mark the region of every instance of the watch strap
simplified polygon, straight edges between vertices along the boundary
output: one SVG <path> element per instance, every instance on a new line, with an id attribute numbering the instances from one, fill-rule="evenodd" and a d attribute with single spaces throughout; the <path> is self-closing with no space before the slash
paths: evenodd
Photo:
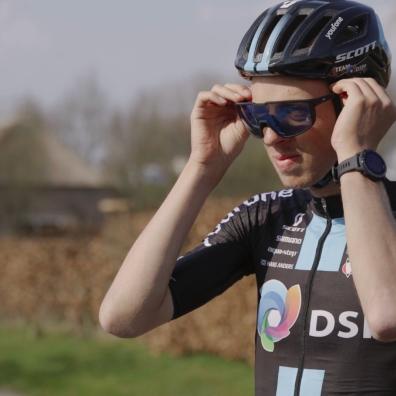
<path id="1" fill-rule="evenodd" d="M 360 153 L 357 154 L 343 161 L 339 164 L 333 167 L 332 170 L 333 180 L 337 183 L 339 183 L 340 179 L 341 176 L 346 173 L 352 171 L 356 170 L 361 171 L 363 170 L 360 163 Z"/>
<path id="2" fill-rule="evenodd" d="M 348 172 L 355 171 L 359 171 L 365 176 L 369 178 L 374 181 L 379 181 L 384 179 L 386 172 L 386 165 L 382 157 L 376 152 L 372 150 L 364 150 L 345 160 L 338 165 L 333 167 L 332 170 L 333 180 L 338 184 L 342 175 Z M 383 172 L 376 173 L 375 169 L 370 168 L 369 164 L 366 160 L 374 155 L 379 160 L 383 163 Z"/>

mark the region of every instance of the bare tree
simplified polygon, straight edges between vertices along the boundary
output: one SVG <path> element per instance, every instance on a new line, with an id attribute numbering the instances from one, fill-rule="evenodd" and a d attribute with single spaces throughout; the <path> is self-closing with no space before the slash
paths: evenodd
<path id="1" fill-rule="evenodd" d="M 106 154 L 105 140 L 111 114 L 111 110 L 109 102 L 105 93 L 99 84 L 95 75 L 88 75 L 78 81 L 76 85 L 65 97 L 58 105 L 53 112 L 53 124 L 54 128 L 61 138 L 78 152 L 84 159 L 93 164 L 100 164 L 103 160 Z"/>

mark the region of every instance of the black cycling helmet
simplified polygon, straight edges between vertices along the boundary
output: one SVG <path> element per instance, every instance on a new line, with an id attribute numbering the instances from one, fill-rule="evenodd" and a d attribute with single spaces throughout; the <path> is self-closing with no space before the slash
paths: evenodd
<path id="1" fill-rule="evenodd" d="M 385 39 L 381 22 L 373 9 L 357 2 L 348 0 L 293 0 L 286 1 L 264 11 L 256 20 L 245 35 L 240 45 L 235 62 L 235 65 L 243 77 L 263 76 L 276 74 L 298 76 L 315 79 L 324 79 L 331 83 L 343 78 L 358 77 L 372 77 L 385 88 L 389 83 L 391 71 L 391 52 Z"/>

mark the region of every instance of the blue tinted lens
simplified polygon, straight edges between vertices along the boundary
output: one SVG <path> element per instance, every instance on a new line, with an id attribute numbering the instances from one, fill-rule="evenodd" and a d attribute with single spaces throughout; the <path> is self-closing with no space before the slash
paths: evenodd
<path id="1" fill-rule="evenodd" d="M 248 127 L 249 131 L 253 134 L 258 137 L 263 137 L 262 130 L 262 121 L 264 117 L 264 113 L 258 109 L 258 105 L 251 103 L 243 103 L 238 106 L 240 116 L 244 120 Z"/>
<path id="2" fill-rule="evenodd" d="M 247 105 L 242 107 L 242 111 L 246 121 L 247 121 L 249 125 L 253 127 L 257 127 L 258 125 L 256 121 L 255 110 L 253 106 L 251 105 Z"/>
<path id="3" fill-rule="evenodd" d="M 308 130 L 313 125 L 315 116 L 313 107 L 308 102 L 273 102 L 265 104 L 246 103 L 238 104 L 239 113 L 249 128 L 250 132 L 257 136 L 262 137 L 263 135 L 262 129 L 268 125 L 278 134 L 283 137 L 292 137 L 300 134 Z"/>
<path id="4" fill-rule="evenodd" d="M 314 111 L 308 102 L 286 102 L 282 103 L 268 103 L 269 113 L 272 117 L 276 125 L 277 132 L 282 136 L 288 137 L 295 136 L 304 132 L 311 128 L 314 122 Z"/>

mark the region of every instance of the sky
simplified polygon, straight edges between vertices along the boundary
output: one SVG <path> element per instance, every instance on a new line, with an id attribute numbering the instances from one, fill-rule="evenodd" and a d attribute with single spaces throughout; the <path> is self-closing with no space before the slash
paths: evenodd
<path id="1" fill-rule="evenodd" d="M 165 2 L 150 0 L 141 1 L 131 0 L 0 0 L 0 63 L 1 67 L 0 116 L 3 121 L 10 116 L 17 103 L 26 98 L 34 98 L 46 108 L 59 105 L 64 97 L 69 96 L 82 82 L 92 78 L 98 82 L 111 105 L 125 107 L 138 99 L 141 92 L 161 88 L 166 90 L 179 89 L 201 75 L 218 76 L 226 81 L 238 80 L 238 75 L 234 67 L 234 58 L 241 39 L 256 17 L 265 9 L 278 2 L 270 0 L 169 0 Z M 375 8 L 381 19 L 392 50 L 396 55 L 396 40 L 389 40 L 396 35 L 394 0 L 359 0 Z M 396 154 L 389 158 L 392 175 L 396 177 Z M 395 73 L 391 83 L 396 84 Z"/>
<path id="2" fill-rule="evenodd" d="M 20 98 L 35 97 L 46 106 L 50 106 L 76 87 L 80 81 L 94 75 L 112 102 L 119 104 L 129 103 L 142 90 L 167 85 L 171 90 L 173 82 L 188 81 L 190 77 L 205 73 L 214 73 L 220 76 L 238 77 L 233 65 L 236 51 L 242 36 L 259 13 L 276 2 L 267 0 L 189 0 L 147 1 L 125 0 L 71 0 L 65 1 L 43 0 L 0 0 L 0 60 L 1 68 L 0 115 L 11 108 Z M 395 12 L 392 11 L 393 0 L 373 0 L 364 2 L 376 8 L 385 25 L 385 31 L 390 35 Z"/>

